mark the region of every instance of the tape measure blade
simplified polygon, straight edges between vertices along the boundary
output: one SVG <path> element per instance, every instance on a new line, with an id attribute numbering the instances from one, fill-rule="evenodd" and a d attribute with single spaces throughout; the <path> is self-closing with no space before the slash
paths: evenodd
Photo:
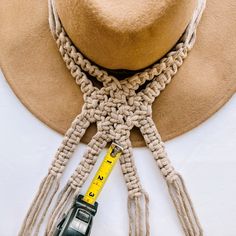
<path id="1" fill-rule="evenodd" d="M 114 145 L 111 145 L 108 150 L 98 170 L 89 187 L 84 197 L 84 201 L 85 201 L 91 204 L 94 204 L 105 183 L 111 172 L 116 162 L 119 158 L 121 154 L 121 151 L 116 153 L 116 155 L 112 156 L 111 155 L 113 151 Z"/>

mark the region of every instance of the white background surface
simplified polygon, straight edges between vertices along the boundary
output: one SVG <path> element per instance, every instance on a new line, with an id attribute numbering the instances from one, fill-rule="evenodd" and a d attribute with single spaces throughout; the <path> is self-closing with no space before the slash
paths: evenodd
<path id="1" fill-rule="evenodd" d="M 166 143 L 167 152 L 175 168 L 182 173 L 203 227 L 206 236 L 236 236 L 236 112 L 236 95 L 229 102 L 209 119 L 198 127 L 187 133 Z M 0 236 L 16 236 L 22 221 L 41 180 L 47 172 L 50 163 L 62 139 L 61 135 L 49 128 L 30 113 L 19 101 L 9 87 L 2 74 L 0 74 L 0 146 L 1 150 L 0 159 Z M 145 148 L 134 148 L 135 160 L 144 189 L 150 194 L 150 212 L 151 236 L 178 236 L 183 234 L 165 184 L 149 150 Z M 126 204 L 127 198 L 127 193 L 120 167 L 117 164 L 99 198 L 99 209 L 94 222 L 92 236 L 123 236 L 128 235 L 128 220 Z M 80 143 L 66 173 L 67 179 L 81 158 L 86 146 Z M 82 193 L 87 189 L 83 188 Z"/>

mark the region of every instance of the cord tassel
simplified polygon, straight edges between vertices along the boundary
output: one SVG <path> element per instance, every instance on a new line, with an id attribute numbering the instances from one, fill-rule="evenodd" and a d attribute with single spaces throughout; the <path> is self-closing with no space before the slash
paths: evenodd
<path id="1" fill-rule="evenodd" d="M 134 236 L 132 235 L 139 236 L 149 236 L 150 234 L 149 214 L 149 199 L 147 193 L 143 192 L 137 196 L 129 195 L 127 203 L 128 208 L 129 222 L 129 236 Z"/>
<path id="2" fill-rule="evenodd" d="M 65 206 L 69 204 L 69 202 L 73 201 L 72 197 L 75 190 L 70 186 L 68 185 L 66 185 L 62 192 L 61 197 L 58 199 L 56 204 L 49 219 L 49 220 L 46 231 L 45 235 L 53 235 L 54 230 L 58 221 L 58 218 L 60 218 L 63 212 L 62 211 L 67 207 Z"/>
<path id="3" fill-rule="evenodd" d="M 58 182 L 55 183 L 55 176 L 54 176 L 51 174 L 49 174 L 49 175 L 45 177 L 40 186 L 38 192 L 29 209 L 23 223 L 20 231 L 18 235 L 20 236 L 29 235 L 32 231 L 36 221 L 38 215 L 42 208 L 43 204 L 48 196 L 49 190 L 54 188 L 56 189 L 58 188 L 53 186 L 57 185 L 56 186 L 58 185 Z"/>
<path id="4" fill-rule="evenodd" d="M 38 233 L 40 229 L 40 227 L 47 213 L 48 209 L 49 208 L 52 201 L 59 187 L 59 181 L 56 181 L 55 185 L 56 185 L 48 201 L 46 206 L 44 207 L 44 211 L 42 215 L 41 214 L 41 218 L 39 218 L 39 222 L 37 224 L 37 219 L 39 215 L 39 214 L 43 208 L 43 203 L 38 210 L 35 215 L 32 223 L 29 230 L 29 234 L 31 234 L 35 226 L 37 225 L 36 231 L 35 231 L 34 235 L 38 235 Z"/>
<path id="5" fill-rule="evenodd" d="M 188 193 L 187 192 L 184 182 L 182 178 L 179 174 L 175 174 L 175 176 L 172 182 L 168 184 L 169 192 L 177 210 L 177 213 L 183 228 L 186 236 L 201 236 L 203 235 L 203 231 L 196 215 L 195 211 L 194 211 L 192 203 Z"/>

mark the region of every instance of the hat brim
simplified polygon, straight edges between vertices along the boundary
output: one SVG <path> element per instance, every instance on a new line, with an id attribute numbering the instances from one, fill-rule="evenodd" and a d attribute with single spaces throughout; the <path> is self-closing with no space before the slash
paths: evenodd
<path id="1" fill-rule="evenodd" d="M 50 127 L 62 134 L 68 129 L 72 121 L 81 110 L 83 102 L 82 93 L 67 69 L 59 53 L 48 26 L 48 17 L 47 0 L 40 1 L 34 0 L 29 1 L 25 0 L 20 1 L 14 0 L 0 0 L 0 36 L 1 40 L 0 49 L 0 64 L 6 79 L 17 96 L 21 101 L 33 114 Z M 226 103 L 236 90 L 236 66 L 235 62 L 236 56 L 236 2 L 232 0 L 221 1 L 217 0 L 209 0 L 198 28 L 196 44 L 173 80 L 155 101 L 153 105 L 153 118 L 159 130 L 163 140 L 168 140 L 192 129 L 204 121 L 218 110 L 222 105 Z M 138 130 L 134 129 L 131 133 L 131 139 L 133 146 L 145 146 L 144 141 Z M 94 123 L 87 131 L 81 142 L 88 143 L 96 131 L 96 127 Z"/>

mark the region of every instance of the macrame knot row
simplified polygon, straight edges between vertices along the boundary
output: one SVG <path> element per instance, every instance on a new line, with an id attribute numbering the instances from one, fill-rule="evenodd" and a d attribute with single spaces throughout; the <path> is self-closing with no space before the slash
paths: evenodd
<path id="1" fill-rule="evenodd" d="M 167 54 L 167 57 L 163 58 L 159 63 L 141 73 L 137 73 L 137 74 L 124 80 L 120 81 L 103 70 L 101 70 L 96 66 L 91 64 L 88 60 L 84 59 L 82 54 L 78 52 L 73 44 L 68 37 L 67 38 L 63 29 L 61 32 L 58 32 L 58 37 L 56 41 L 60 52 L 68 68 L 71 72 L 73 77 L 75 77 L 77 82 L 81 87 L 82 92 L 91 94 L 95 88 L 91 89 L 92 83 L 91 81 L 83 81 L 86 76 L 85 72 L 96 78 L 103 83 L 104 88 L 105 88 L 111 92 L 118 90 L 122 91 L 126 96 L 129 95 L 133 96 L 138 88 L 146 82 L 154 79 L 161 75 L 159 79 L 160 83 L 152 83 L 146 87 L 153 90 L 155 89 L 158 90 L 158 85 L 163 86 L 159 89 L 162 90 L 165 88 L 165 84 L 168 84 L 173 76 L 177 73 L 178 68 L 182 65 L 183 61 L 187 56 L 189 50 L 187 46 L 182 42 L 176 45 L 175 49 Z M 157 92 L 159 94 L 153 93 L 153 98 L 157 97 L 160 94 Z M 88 88 L 83 88 L 88 85 Z M 153 99 L 149 102 L 152 103 Z M 82 73 L 81 69 L 84 71 Z"/>

